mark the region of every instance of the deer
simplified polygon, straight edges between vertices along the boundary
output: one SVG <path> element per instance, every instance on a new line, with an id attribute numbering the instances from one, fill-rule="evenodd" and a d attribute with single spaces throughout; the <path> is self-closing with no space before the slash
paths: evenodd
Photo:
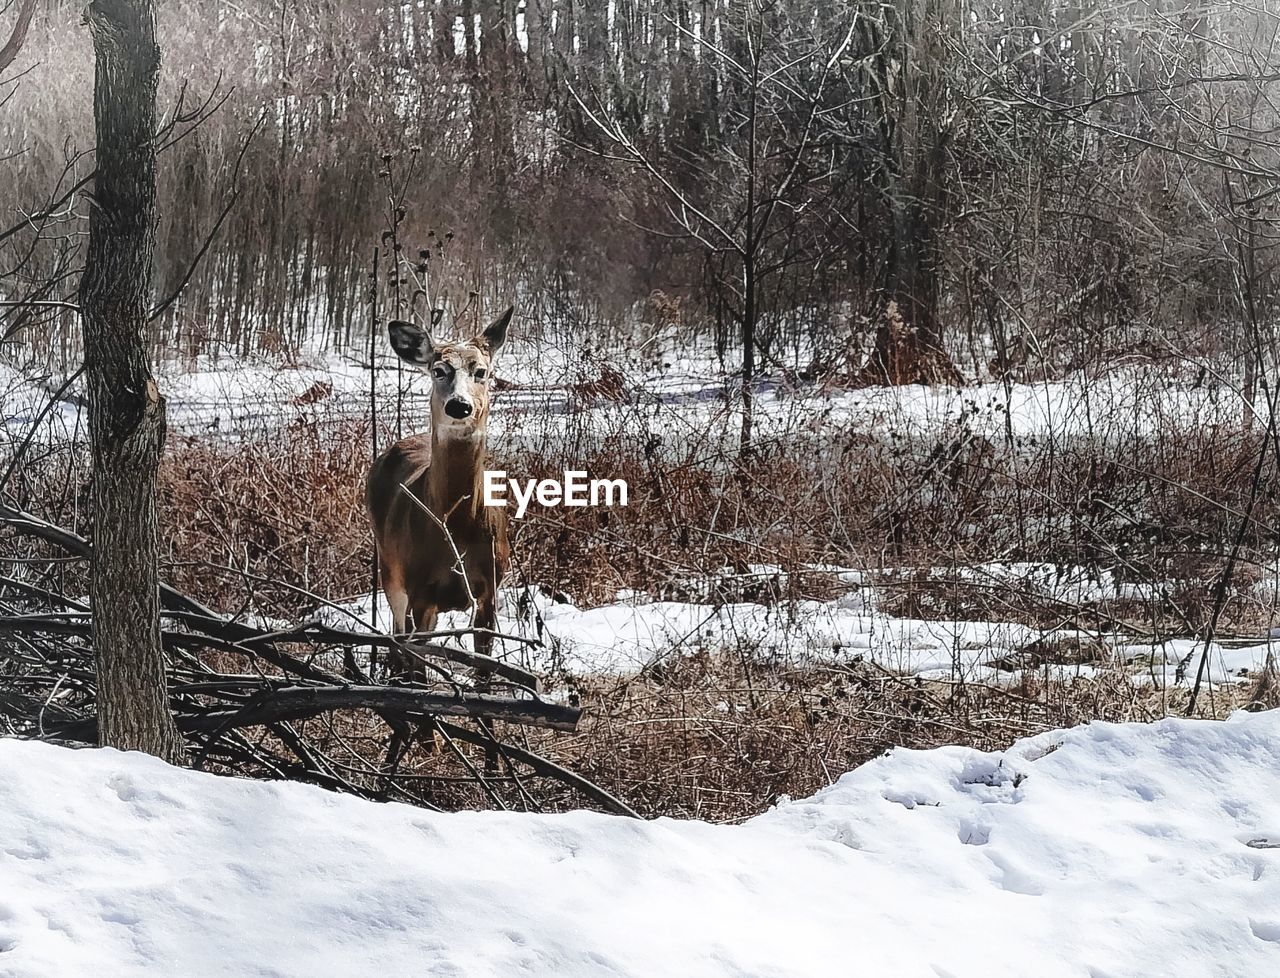
<path id="1" fill-rule="evenodd" d="M 431 388 L 431 425 L 429 433 L 413 435 L 396 442 L 376 459 L 367 479 L 366 502 L 377 544 L 382 585 L 391 608 L 396 633 L 423 632 L 434 632 L 440 611 L 471 610 L 476 653 L 491 654 L 498 588 L 508 567 L 510 555 L 505 508 L 483 506 L 482 483 L 485 464 L 493 362 L 505 342 L 514 310 L 511 306 L 480 334 L 464 341 L 437 343 L 424 328 L 399 320 L 388 322 L 389 341 L 400 359 L 429 373 Z M 396 658 L 392 664 L 413 675 L 421 670 Z"/>

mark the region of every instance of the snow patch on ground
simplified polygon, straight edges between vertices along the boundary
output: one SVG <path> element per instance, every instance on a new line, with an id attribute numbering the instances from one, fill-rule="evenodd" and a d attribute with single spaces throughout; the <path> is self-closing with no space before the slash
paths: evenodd
<path id="1" fill-rule="evenodd" d="M 929 751 L 897 750 L 856 770 L 810 799 L 785 804 L 739 827 L 661 819 L 647 823 L 583 812 L 550 816 L 485 813 L 434 814 L 396 804 L 376 805 L 297 784 L 247 782 L 177 769 L 142 755 L 0 740 L 0 972 L 8 978 L 93 975 L 272 976 L 426 975 L 666 978 L 893 976 L 900 978 L 1230 976 L 1274 974 L 1280 957 L 1280 849 L 1266 847 L 1280 836 L 1280 711 L 1216 721 L 1165 720 L 1151 725 L 1100 723 L 1023 740 L 1001 755 L 952 746 Z"/>
<path id="2" fill-rule="evenodd" d="M 533 590 L 506 588 L 500 593 L 498 631 L 540 641 L 540 647 L 512 644 L 498 655 L 544 675 L 630 675 L 679 656 L 700 652 L 742 654 L 757 660 L 795 665 L 837 664 L 866 661 L 896 673 L 934 679 L 1006 683 L 1022 678 L 1015 654 L 1033 643 L 1076 641 L 1095 644 L 1115 663 L 1129 666 L 1137 681 L 1161 687 L 1193 683 L 1204 643 L 1188 639 L 1141 643 L 1121 636 L 1096 636 L 1067 629 L 1047 630 L 1011 622 L 924 620 L 877 613 L 871 589 L 863 587 L 830 601 L 801 601 L 770 604 L 743 602 L 713 604 L 693 602 L 625 600 L 586 610 Z M 1210 642 L 1205 678 L 1210 684 L 1237 681 L 1262 669 L 1280 639 L 1261 639 L 1239 646 Z M 369 594 L 341 606 L 317 609 L 316 618 L 336 627 L 367 631 L 372 618 Z M 1097 666 L 1084 663 L 1051 666 L 1055 678 L 1092 678 Z M 384 596 L 379 593 L 375 620 L 378 630 L 391 631 L 391 617 Z M 458 612 L 441 615 L 439 630 L 467 628 L 467 615 Z"/>
<path id="3" fill-rule="evenodd" d="M 680 602 L 639 595 L 591 610 L 540 600 L 541 628 L 508 601 L 502 629 L 545 640 L 545 649 L 520 654 L 533 668 L 583 673 L 634 672 L 681 650 L 733 648 L 764 658 L 828 662 L 861 656 L 895 671 L 937 678 L 1007 682 L 1021 675 L 1008 656 L 1045 635 L 1037 629 L 1006 623 L 896 618 L 881 614 L 860 570 L 829 568 L 851 590 L 831 602 L 762 602 L 725 596 L 717 579 L 692 583 Z M 848 391 L 766 384 L 757 401 L 761 438 L 787 433 L 836 440 L 855 432 L 918 443 L 960 426 L 977 437 L 1013 438 L 1032 451 L 1040 438 L 1109 437 L 1117 432 L 1166 432 L 1238 419 L 1240 404 L 1233 392 L 1149 371 L 1120 369 L 1040 384 L 875 388 Z M 498 373 L 519 386 L 496 392 L 492 427 L 495 446 L 584 444 L 585 436 L 603 441 L 612 433 L 648 431 L 672 446 L 691 441 L 709 449 L 736 436 L 722 376 L 709 356 L 681 356 L 649 371 L 627 364 L 630 404 L 583 400 L 572 391 L 576 374 L 594 365 L 559 349 L 515 342 L 504 354 Z M 296 422 L 328 425 L 368 417 L 369 366 L 354 358 L 312 352 L 292 365 L 265 358 L 166 359 L 158 368 L 171 432 L 201 437 L 248 438 Z M 924 576 L 930 583 L 950 579 L 1074 607 L 1107 601 L 1153 601 L 1167 585 L 1119 582 L 1112 572 L 1032 563 L 986 563 L 967 568 L 882 570 L 880 582 Z M 82 440 L 85 431 L 74 384 L 68 397 L 44 411 L 62 378 L 36 378 L 0 362 L 0 465 L 29 433 L 37 443 Z M 400 399 L 405 432 L 426 426 L 429 406 L 416 371 L 403 368 L 388 350 L 377 355 L 375 381 L 384 422 Z M 1143 667 L 1139 681 L 1160 684 L 1187 682 L 1189 641 L 1134 645 L 1120 639 L 1119 657 Z M 1263 667 L 1272 645 L 1263 641 L 1240 649 L 1211 644 L 1208 679 L 1225 682 Z M 1063 677 L 1092 675 L 1092 665 L 1055 666 Z M 776 573 L 765 567 L 758 576 L 765 587 Z M 368 599 L 353 609 L 367 621 Z M 455 615 L 448 626 L 466 624 Z"/>
<path id="4" fill-rule="evenodd" d="M 875 387 L 847 391 L 764 379 L 756 399 L 756 422 L 760 439 L 807 435 L 823 438 L 856 431 L 913 441 L 960 428 L 977 437 L 1017 440 L 1032 449 L 1042 437 L 1106 439 L 1126 434 L 1151 434 L 1238 422 L 1242 402 L 1234 389 L 1201 384 L 1158 371 L 1118 368 L 1101 374 L 1079 373 L 1060 380 L 1021 384 L 979 383 L 964 387 L 933 386 Z M 639 430 L 680 441 L 732 442 L 737 430 L 732 382 L 711 356 L 685 357 L 648 370 L 626 362 L 584 358 L 580 353 L 517 342 L 502 354 L 496 375 L 511 386 L 495 391 L 491 430 L 493 445 L 511 448 L 545 439 Z M 328 424 L 369 418 L 371 377 L 367 358 L 312 352 L 290 363 L 266 357 L 204 357 L 160 361 L 156 369 L 171 432 L 196 436 L 247 437 L 302 421 Z M 429 389 L 418 370 L 401 364 L 388 348 L 377 353 L 373 380 L 381 422 L 401 415 L 403 433 L 424 430 L 429 420 Z M 0 417 L 14 434 L 29 426 L 62 377 L 35 378 L 0 361 Z M 619 403 L 582 393 L 576 386 L 620 368 L 626 403 Z M 74 404 L 62 404 L 47 437 L 73 429 L 76 412 Z M 530 432 L 530 416 L 537 417 L 536 435 Z"/>

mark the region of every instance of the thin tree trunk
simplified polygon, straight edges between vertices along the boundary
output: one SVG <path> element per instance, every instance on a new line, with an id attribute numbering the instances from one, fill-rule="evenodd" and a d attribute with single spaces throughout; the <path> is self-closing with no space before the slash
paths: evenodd
<path id="1" fill-rule="evenodd" d="M 24 0 L 18 10 L 16 22 L 8 39 L 0 50 L 0 73 L 9 67 L 17 57 L 25 42 L 29 27 L 35 12 L 36 0 Z"/>
<path id="2" fill-rule="evenodd" d="M 759 56 L 752 63 L 748 112 L 747 153 L 747 192 L 745 216 L 745 238 L 743 248 L 743 310 L 741 326 L 742 358 L 742 414 L 739 447 L 740 457 L 744 459 L 749 455 L 753 436 L 756 332 L 758 312 L 756 298 L 757 283 L 756 276 L 756 202 L 757 160 L 756 131 L 759 90 Z"/>
<path id="3" fill-rule="evenodd" d="M 154 246 L 156 93 L 160 59 L 152 0 L 92 0 L 85 15 L 94 42 L 96 62 L 94 108 L 97 144 L 97 167 L 85 270 L 80 285 L 93 464 L 94 535 L 92 574 L 93 635 L 97 661 L 100 743 L 118 748 L 143 750 L 174 762 L 181 759 L 182 743 L 169 709 L 159 623 L 156 476 L 165 434 L 164 404 L 151 373 L 145 338 Z"/>
<path id="4" fill-rule="evenodd" d="M 884 69 L 896 73 L 896 88 L 900 91 L 893 129 L 883 130 L 889 173 L 889 192 L 892 226 L 886 302 L 870 359 L 855 379 L 869 384 L 963 383 L 963 379 L 945 351 L 940 306 L 941 299 L 939 233 L 946 206 L 947 130 L 941 121 L 946 115 L 945 51 L 940 40 L 944 25 L 943 5 L 937 0 L 900 0 L 894 20 L 900 58 Z M 886 74 L 886 91 L 892 87 Z"/>
<path id="5" fill-rule="evenodd" d="M 751 452 L 754 422 L 754 390 L 756 370 L 756 343 L 759 312 L 757 291 L 759 286 L 758 277 L 759 237 L 767 229 L 757 224 L 758 184 L 759 180 L 757 140 L 761 90 L 761 75 L 764 44 L 763 25 L 757 11 L 750 11 L 744 15 L 742 40 L 749 54 L 749 73 L 746 77 L 746 188 L 743 237 L 741 243 L 743 289 L 740 337 L 742 348 L 742 413 L 738 455 L 745 460 Z"/>

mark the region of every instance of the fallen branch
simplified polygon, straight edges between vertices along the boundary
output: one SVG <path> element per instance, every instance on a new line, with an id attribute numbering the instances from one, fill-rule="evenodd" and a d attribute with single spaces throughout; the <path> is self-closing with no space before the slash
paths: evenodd
<path id="1" fill-rule="evenodd" d="M 515 760 L 526 764 L 539 774 L 553 778 L 571 786 L 596 801 L 607 810 L 619 815 L 636 818 L 642 817 L 634 810 L 603 788 L 542 756 L 510 744 L 498 743 L 498 750 L 509 760 Z M 436 722 L 441 730 L 460 740 L 481 746 L 487 738 L 474 732 L 441 720 Z"/>
<path id="2" fill-rule="evenodd" d="M 535 691 L 538 687 L 538 678 L 528 671 L 509 663 L 435 642 L 341 629 L 315 621 L 304 622 L 285 631 L 267 632 L 225 617 L 168 585 L 161 583 L 161 604 L 170 617 L 180 620 L 201 635 L 250 647 L 261 653 L 263 645 L 290 641 L 389 648 L 401 646 L 422 657 L 443 659 L 467 666 L 482 674 L 490 674 Z M 88 558 L 92 553 L 89 541 L 79 535 L 0 502 L 0 520 L 21 534 L 45 540 L 76 556 Z M 311 678 L 325 678 L 299 661 L 282 657 L 272 664 Z M 525 642 L 529 640 L 494 632 L 482 632 L 499 639 Z M 441 635 L 469 634 L 468 630 L 454 630 Z M 244 653 L 245 648 L 232 649 Z"/>
<path id="3" fill-rule="evenodd" d="M 538 677 L 524 668 L 439 643 L 443 635 L 391 636 L 337 628 L 314 619 L 271 631 L 223 616 L 170 586 L 162 585 L 162 641 L 173 660 L 168 672 L 170 707 L 195 765 L 252 776 L 297 779 L 370 798 L 401 799 L 425 806 L 475 804 L 475 796 L 457 795 L 457 786 L 470 782 L 498 808 L 542 808 L 525 779 L 535 777 L 554 781 L 607 811 L 634 816 L 628 805 L 593 783 L 527 748 L 499 742 L 491 732 L 492 721 L 555 731 L 574 731 L 583 712 L 577 707 L 546 701 L 538 695 Z M 96 743 L 98 705 L 94 678 L 92 609 L 42 581 L 0 577 L 0 660 L 6 673 L 0 693 L 0 732 L 71 742 Z M 470 670 L 469 677 L 456 677 L 442 664 L 435 684 L 380 685 L 365 676 L 342 675 L 336 658 L 343 652 L 370 647 L 402 647 L 413 654 Z M 0 503 L 0 522 L 14 532 L 52 544 L 60 553 L 23 559 L 25 564 L 91 557 L 92 547 L 82 536 Z M 450 778 L 421 773 L 447 760 L 427 749 L 406 764 L 406 748 L 415 741 L 428 745 L 438 735 L 468 776 Z M 506 777 L 483 775 L 461 744 L 505 762 Z M 240 656 L 244 666 L 222 667 L 224 655 Z M 502 682 L 481 692 L 476 687 L 496 678 Z"/>
<path id="4" fill-rule="evenodd" d="M 217 710 L 192 716 L 179 716 L 179 724 L 189 730 L 202 731 L 264 725 L 280 722 L 306 719 L 334 710 L 369 709 L 380 713 L 404 716 L 441 715 L 500 720 L 513 724 L 569 731 L 575 730 L 581 709 L 557 704 L 480 694 L 449 695 L 408 687 L 370 686 L 327 687 L 294 686 L 273 689 L 254 698 L 252 702 L 238 710 Z"/>

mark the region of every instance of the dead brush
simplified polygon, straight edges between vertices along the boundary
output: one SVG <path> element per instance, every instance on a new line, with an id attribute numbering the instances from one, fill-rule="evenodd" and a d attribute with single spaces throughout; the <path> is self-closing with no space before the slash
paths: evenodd
<path id="1" fill-rule="evenodd" d="M 784 795 L 802 798 L 831 783 L 838 775 L 897 746 L 922 749 L 956 743 L 984 750 L 1002 750 L 1017 738 L 1093 720 L 1153 720 L 1186 703 L 1186 693 L 1135 686 L 1121 670 L 1091 681 L 1049 679 L 1032 667 L 1012 686 L 932 681 L 890 674 L 866 663 L 810 668 L 760 664 L 732 653 L 704 650 L 664 660 L 664 668 L 627 679 L 590 678 L 579 683 L 579 696 L 591 706 L 576 734 L 542 745 L 540 732 L 530 731 L 531 743 L 622 797 L 640 812 L 732 822 L 758 813 Z M 1222 716 L 1244 703 L 1244 691 L 1233 687 L 1217 691 L 1215 702 L 1202 701 L 1196 715 Z"/>
<path id="2" fill-rule="evenodd" d="M 1247 708 L 1251 710 L 1264 710 L 1280 708 L 1280 671 L 1274 654 L 1269 654 L 1266 664 L 1249 690 L 1247 698 Z"/>
<path id="3" fill-rule="evenodd" d="M 932 434 L 856 433 L 818 446 L 798 431 L 793 439 L 763 440 L 745 471 L 709 438 L 684 443 L 652 434 L 652 425 L 625 414 L 604 438 L 591 440 L 575 418 L 568 433 L 525 431 L 518 449 L 499 444 L 496 463 L 522 478 L 559 478 L 567 467 L 627 480 L 631 491 L 627 508 L 539 508 L 512 524 L 517 583 L 544 586 L 584 605 L 613 601 L 621 590 L 656 597 L 691 595 L 689 581 L 708 580 L 708 601 L 831 599 L 843 589 L 832 574 L 812 570 L 824 564 L 870 571 L 884 588 L 883 609 L 909 617 L 1012 620 L 1047 627 L 1069 621 L 1095 628 L 1140 623 L 1146 631 L 1190 635 L 1204 626 L 1213 581 L 1223 568 L 1223 547 L 1213 539 L 1235 527 L 1257 435 L 1188 431 L 1164 433 L 1156 443 L 1110 430 L 1096 439 L 1009 448 L 950 429 Z M 372 544 L 359 488 L 369 465 L 369 431 L 365 421 L 300 422 L 227 443 L 171 436 L 162 473 L 164 551 L 173 583 L 228 612 L 253 603 L 287 616 L 309 612 L 319 595 L 336 601 L 369 591 Z M 1150 587 L 1153 597 L 1081 604 L 1002 581 L 962 580 L 946 569 L 1019 559 L 1106 570 L 1128 588 Z M 1270 550 L 1276 503 L 1259 505 L 1219 626 L 1224 631 L 1255 632 L 1270 621 L 1274 600 L 1254 586 L 1273 561 Z M 73 526 L 84 509 L 83 472 L 71 452 L 33 460 L 21 473 L 22 500 L 53 520 Z M 776 568 L 776 581 L 752 593 L 744 582 L 760 567 Z M 1223 448 L 1222 463 L 1206 467 L 1205 454 L 1215 442 Z M 290 582 L 299 592 L 253 583 L 254 578 Z"/>
<path id="4" fill-rule="evenodd" d="M 742 573 L 752 565 L 771 564 L 794 572 L 828 552 L 820 531 L 824 504 L 813 497 L 801 501 L 803 473 L 781 454 L 760 460 L 761 471 L 740 481 L 711 466 L 626 453 L 612 445 L 583 456 L 575 466 L 627 480 L 631 491 L 627 508 L 536 509 L 511 525 L 516 556 L 537 582 L 569 593 L 582 602 L 608 602 L 623 588 L 655 595 L 672 593 L 691 577 L 714 575 L 726 567 Z M 569 460 L 524 457 L 506 459 L 507 468 L 530 478 L 559 478 Z M 796 597 L 818 596 L 819 575 L 797 575 L 790 585 Z M 779 513 L 793 491 L 799 504 L 779 519 Z M 813 584 L 813 592 L 799 590 L 802 581 Z"/>
<path id="5" fill-rule="evenodd" d="M 165 572 L 178 587 L 227 612 L 238 610 L 249 595 L 254 603 L 289 617 L 314 610 L 315 598 L 267 583 L 276 580 L 292 583 L 305 592 L 340 598 L 367 589 L 372 546 L 360 487 L 368 466 L 368 427 L 361 421 L 331 429 L 302 421 L 254 439 L 228 444 L 194 439 L 171 440 L 161 473 Z"/>
<path id="6" fill-rule="evenodd" d="M 584 606 L 616 600 L 620 591 L 721 605 L 744 600 L 792 607 L 799 599 L 831 599 L 850 589 L 826 565 L 864 570 L 883 612 L 945 620 L 1010 620 L 1046 629 L 1082 627 L 1092 634 L 1130 630 L 1153 639 L 1194 634 L 1208 619 L 1213 585 L 1247 490 L 1259 433 L 1172 426 L 1154 436 L 1115 421 L 1089 437 L 1010 440 L 975 435 L 968 421 L 928 431 L 906 426 L 817 437 L 801 423 L 762 440 L 745 470 L 717 438 L 718 415 L 699 431 L 640 417 L 640 407 L 623 404 L 603 435 L 584 417 L 525 431 L 520 442 L 498 447 L 500 464 L 521 478 L 558 477 L 569 467 L 629 481 L 628 508 L 537 509 L 513 526 L 516 588 L 528 583 Z M 523 742 L 614 792 L 642 812 L 737 820 L 785 795 L 805 795 L 893 745 L 925 747 L 954 742 L 995 750 L 1024 735 L 1093 719 L 1146 720 L 1186 710 L 1186 691 L 1160 688 L 1085 641 L 1074 647 L 1047 640 L 1007 659 L 1001 685 L 907 678 L 861 662 L 819 668 L 760 662 L 747 647 L 683 649 L 635 677 L 559 676 L 588 710 L 576 735 L 554 741 L 534 729 Z M 167 579 L 224 613 L 250 612 L 294 621 L 313 612 L 319 599 L 341 600 L 369 591 L 372 542 L 359 490 L 371 457 L 367 423 L 348 421 L 264 430 L 232 443 L 171 437 L 162 476 Z M 1259 630 L 1275 609 L 1256 589 L 1273 563 L 1275 501 L 1267 497 L 1246 529 L 1242 566 L 1218 623 L 1219 632 Z M 1119 584 L 1153 586 L 1096 602 L 963 574 L 983 562 L 1039 562 L 1107 570 Z M 83 508 L 83 472 L 70 452 L 33 459 L 17 480 L 25 503 L 73 523 Z M 477 788 L 416 741 L 401 762 L 441 806 L 485 804 Z M 372 780 L 387 746 L 367 730 L 339 727 L 327 747 Z M 1199 699 L 1196 715 L 1220 716 L 1249 699 L 1245 688 L 1218 686 Z M 84 566 L 55 564 L 45 573 L 64 577 L 63 593 L 74 594 Z M 1264 675 L 1252 698 L 1269 703 L 1273 692 Z M 548 802 L 571 807 L 576 800 L 567 793 Z"/>

